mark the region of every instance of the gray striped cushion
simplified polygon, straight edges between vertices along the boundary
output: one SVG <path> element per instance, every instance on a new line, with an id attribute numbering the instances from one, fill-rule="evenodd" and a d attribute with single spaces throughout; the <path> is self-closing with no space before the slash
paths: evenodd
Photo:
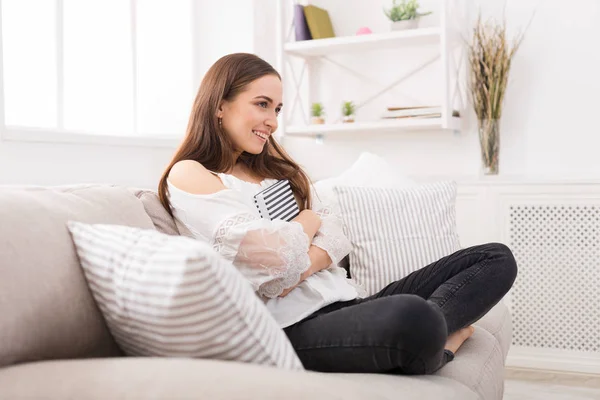
<path id="1" fill-rule="evenodd" d="M 369 295 L 376 293 L 388 284 L 404 277 L 414 271 L 460 249 L 456 225 L 455 207 L 456 195 L 456 184 L 452 182 L 437 182 L 403 189 L 352 187 L 341 186 L 334 188 L 338 197 L 347 235 L 353 244 L 353 250 L 350 254 L 350 273 L 355 280 L 364 286 Z"/>
<path id="2" fill-rule="evenodd" d="M 154 356 L 210 358 L 270 365 L 288 369 L 304 369 L 285 334 L 279 327 L 265 306 L 254 293 L 249 284 L 234 267 L 203 242 L 185 237 L 167 235 L 156 231 L 113 225 L 92 225 L 70 221 L 68 225 L 89 286 L 112 334 L 126 354 L 134 356 Z"/>

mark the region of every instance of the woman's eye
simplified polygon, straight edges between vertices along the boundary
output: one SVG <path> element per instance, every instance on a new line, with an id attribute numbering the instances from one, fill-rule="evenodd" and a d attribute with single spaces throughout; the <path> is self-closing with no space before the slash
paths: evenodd
<path id="1" fill-rule="evenodd" d="M 268 104 L 267 102 L 261 102 L 257 104 L 260 105 L 258 106 L 265 108 L 267 108 Z"/>
<path id="2" fill-rule="evenodd" d="M 279 115 L 281 111 L 281 108 L 277 107 L 279 108 L 275 108 L 277 109 L 275 110 L 277 115 Z"/>

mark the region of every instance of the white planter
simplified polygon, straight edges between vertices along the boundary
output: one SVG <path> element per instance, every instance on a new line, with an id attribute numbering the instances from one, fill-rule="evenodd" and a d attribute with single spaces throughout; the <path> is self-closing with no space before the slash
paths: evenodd
<path id="1" fill-rule="evenodd" d="M 413 19 L 409 20 L 395 21 L 391 22 L 391 30 L 394 31 L 404 30 L 411 29 L 416 29 L 418 26 L 418 18 Z"/>

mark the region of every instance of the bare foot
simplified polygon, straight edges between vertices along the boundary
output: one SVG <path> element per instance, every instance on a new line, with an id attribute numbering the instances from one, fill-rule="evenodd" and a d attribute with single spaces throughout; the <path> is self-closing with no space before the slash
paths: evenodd
<path id="1" fill-rule="evenodd" d="M 464 342 L 466 340 L 473 334 L 475 328 L 473 326 L 469 326 L 452 333 L 448 338 L 444 349 L 450 350 L 452 353 L 456 353 L 459 348 Z"/>

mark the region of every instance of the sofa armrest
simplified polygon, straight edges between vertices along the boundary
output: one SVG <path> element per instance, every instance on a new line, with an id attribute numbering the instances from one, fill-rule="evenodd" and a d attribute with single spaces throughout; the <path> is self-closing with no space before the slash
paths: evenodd
<path id="1" fill-rule="evenodd" d="M 503 398 L 504 386 L 504 360 L 501 348 L 499 343 L 493 335 L 486 330 L 477 326 L 472 336 L 460 347 L 453 361 L 447 364 L 435 373 L 435 375 L 452 379 L 463 384 L 475 392 L 480 399 L 491 400 L 500 400 Z"/>
<path id="2" fill-rule="evenodd" d="M 475 325 L 485 330 L 494 336 L 500 345 L 503 354 L 503 358 L 505 361 L 512 341 L 512 319 L 508 308 L 502 300 L 497 305 L 492 308 L 487 314 L 474 324 Z"/>

